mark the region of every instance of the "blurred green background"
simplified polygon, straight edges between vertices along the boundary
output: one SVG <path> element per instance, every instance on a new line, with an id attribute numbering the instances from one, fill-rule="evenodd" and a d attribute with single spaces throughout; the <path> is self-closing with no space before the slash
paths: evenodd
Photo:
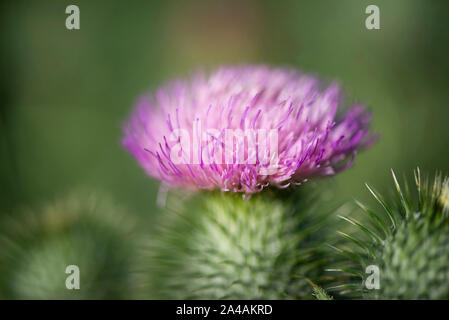
<path id="1" fill-rule="evenodd" d="M 331 184 L 341 202 L 355 198 L 372 201 L 363 187 L 364 181 L 373 184 L 381 191 L 390 190 L 391 182 L 390 168 L 407 173 L 417 166 L 424 172 L 449 171 L 449 103 L 449 18 L 449 2 L 417 0 L 377 1 L 289 1 L 240 0 L 236 1 L 52 1 L 3 1 L 0 8 L 0 25 L 2 54 L 1 67 L 2 73 L 0 123 L 0 212 L 13 212 L 20 207 L 34 206 L 50 201 L 77 188 L 90 188 L 106 192 L 121 206 L 151 229 L 157 211 L 155 203 L 158 183 L 145 176 L 132 157 L 127 154 L 120 145 L 121 127 L 138 95 L 174 77 L 187 75 L 191 69 L 202 68 L 210 69 L 221 64 L 258 63 L 292 66 L 328 79 L 338 79 L 347 91 L 349 101 L 361 101 L 371 108 L 374 114 L 373 129 L 382 136 L 375 146 L 357 157 L 353 168 L 326 182 Z M 365 9 L 371 3 L 380 7 L 380 30 L 366 30 L 365 25 Z M 81 30 L 67 30 L 65 8 L 72 3 L 80 7 Z"/>

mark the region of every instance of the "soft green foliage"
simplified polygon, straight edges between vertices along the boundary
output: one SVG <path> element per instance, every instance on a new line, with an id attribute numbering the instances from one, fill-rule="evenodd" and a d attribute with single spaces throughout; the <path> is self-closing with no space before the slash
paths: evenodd
<path id="1" fill-rule="evenodd" d="M 247 201 L 238 195 L 215 193 L 198 196 L 183 203 L 176 209 L 167 210 L 163 217 L 161 232 L 151 241 L 152 246 L 148 251 L 150 255 L 145 271 L 150 277 L 150 291 L 158 298 L 223 299 L 271 299 L 312 298 L 312 288 L 304 277 L 320 281 L 319 267 L 323 262 L 320 249 L 322 247 L 324 231 L 321 227 L 326 224 L 325 215 L 315 209 L 314 205 L 294 195 L 280 199 L 268 192 L 261 195 L 255 195 Z M 172 208 L 174 201 L 169 201 Z"/>
<path id="2" fill-rule="evenodd" d="M 438 173 L 432 185 L 427 178 L 423 179 L 418 169 L 415 173 L 415 179 L 417 191 L 417 198 L 414 202 L 406 183 L 403 189 L 393 172 L 396 193 L 396 205 L 391 205 L 378 193 L 372 187 L 367 187 L 380 204 L 383 209 L 384 214 L 377 213 L 360 204 L 362 211 L 368 215 L 370 221 L 361 223 L 352 218 L 342 217 L 358 229 L 362 233 L 355 236 L 341 233 L 348 243 L 344 246 L 340 246 L 337 250 L 342 256 L 341 265 L 337 270 L 350 275 L 353 281 L 344 281 L 335 287 L 341 293 L 347 293 L 352 296 L 373 299 L 449 299 L 449 223 L 445 199 L 448 186 L 448 178 L 443 178 Z M 365 268 L 369 265 L 378 265 L 380 273 L 380 288 L 368 290 L 361 282 L 361 278 L 366 280 Z"/>
<path id="3" fill-rule="evenodd" d="M 9 216 L 4 216 L 0 223 L 0 297 L 12 299 L 96 299 L 129 298 L 132 281 L 132 267 L 131 254 L 133 250 L 133 242 L 129 236 L 134 224 L 121 210 L 104 198 L 83 192 L 81 195 L 71 195 L 56 201 L 36 211 L 29 210 L 15 213 Z M 77 265 L 80 271 L 80 290 L 70 290 L 66 289 L 66 269 L 67 265 Z"/>

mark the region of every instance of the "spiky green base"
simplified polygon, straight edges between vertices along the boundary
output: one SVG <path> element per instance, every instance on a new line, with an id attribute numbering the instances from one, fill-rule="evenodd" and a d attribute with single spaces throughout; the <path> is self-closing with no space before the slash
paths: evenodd
<path id="1" fill-rule="evenodd" d="M 279 198 L 268 194 L 254 196 L 248 200 L 244 200 L 238 195 L 215 193 L 210 193 L 197 196 L 173 211 L 169 211 L 164 214 L 161 233 L 157 235 L 158 242 L 148 251 L 152 253 L 146 265 L 146 272 L 152 276 L 150 289 L 156 298 L 219 299 L 269 299 L 312 298 L 312 285 L 305 281 L 309 278 L 319 282 L 320 266 L 323 261 L 320 251 L 324 233 L 320 233 L 320 227 L 325 220 L 322 212 L 313 212 L 313 206 L 305 209 L 297 198 L 279 200 Z"/>
<path id="2" fill-rule="evenodd" d="M 84 193 L 78 196 L 72 195 L 45 206 L 42 210 L 17 212 L 11 217 L 3 217 L 0 224 L 0 297 L 11 299 L 112 299 L 129 298 L 131 285 L 133 244 L 129 237 L 133 222 L 116 207 L 102 197 Z M 68 290 L 66 286 L 66 267 L 70 265 L 77 265 L 80 271 L 80 290 Z"/>
<path id="3" fill-rule="evenodd" d="M 344 217 L 348 221 L 359 229 L 363 233 L 359 236 L 351 236 L 343 234 L 352 246 L 348 243 L 338 250 L 343 256 L 339 270 L 352 275 L 353 282 L 344 281 L 336 287 L 340 293 L 346 292 L 356 297 L 362 297 L 370 299 L 449 299 L 449 221 L 444 197 L 448 187 L 448 180 L 437 176 L 432 186 L 427 179 L 422 180 L 418 170 L 415 175 L 418 198 L 414 205 L 407 186 L 404 193 L 393 173 L 397 194 L 396 207 L 389 205 L 374 189 L 368 187 L 372 193 L 384 209 L 385 215 L 378 214 L 361 205 L 363 212 L 367 213 L 370 218 L 370 222 L 360 223 L 353 219 Z M 367 265 L 375 265 L 379 267 L 380 283 L 380 289 L 368 289 L 359 279 L 366 280 L 369 275 L 364 273 Z"/>

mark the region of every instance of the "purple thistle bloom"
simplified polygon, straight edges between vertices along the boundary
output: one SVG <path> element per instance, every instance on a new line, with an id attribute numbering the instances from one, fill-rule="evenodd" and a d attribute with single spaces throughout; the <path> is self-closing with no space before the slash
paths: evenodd
<path id="1" fill-rule="evenodd" d="M 126 125 L 123 144 L 150 176 L 163 180 L 170 186 L 179 186 L 191 189 L 218 189 L 249 194 L 261 191 L 265 187 L 271 185 L 281 188 L 304 182 L 313 177 L 331 175 L 350 167 L 357 151 L 370 145 L 375 140 L 369 133 L 370 114 L 360 105 L 352 105 L 346 113 L 337 115 L 337 110 L 342 101 L 342 93 L 338 85 L 332 84 L 326 89 L 322 89 L 318 79 L 302 74 L 295 70 L 262 66 L 222 67 L 208 75 L 196 73 L 186 80 L 175 81 L 157 90 L 154 96 L 149 95 L 141 98 Z"/>

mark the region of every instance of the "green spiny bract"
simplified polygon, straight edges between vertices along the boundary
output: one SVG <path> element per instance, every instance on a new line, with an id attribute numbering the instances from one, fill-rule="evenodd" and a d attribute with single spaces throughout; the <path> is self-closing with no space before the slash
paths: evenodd
<path id="1" fill-rule="evenodd" d="M 333 297 L 328 294 L 324 289 L 308 279 L 306 279 L 311 286 L 313 291 L 313 296 L 318 300 L 333 300 Z"/>
<path id="2" fill-rule="evenodd" d="M 127 298 L 133 285 L 132 272 L 132 263 L 133 241 L 129 236 L 135 222 L 106 198 L 84 193 L 76 195 L 70 195 L 45 206 L 39 210 L 23 210 L 1 218 L 0 226 L 0 297 L 10 299 L 114 299 Z M 70 274 L 66 274 L 66 268 L 70 265 L 79 266 L 80 278 L 80 289 L 67 290 L 66 281 Z"/>
<path id="3" fill-rule="evenodd" d="M 440 174 L 436 175 L 432 185 L 428 178 L 422 179 L 418 168 L 415 174 L 415 179 L 417 191 L 417 198 L 414 202 L 407 185 L 402 189 L 393 172 L 397 197 L 394 205 L 390 204 L 377 192 L 372 187 L 367 186 L 370 191 L 383 208 L 383 214 L 372 211 L 362 204 L 358 203 L 362 210 L 369 217 L 369 221 L 361 223 L 351 218 L 341 217 L 359 230 L 362 234 L 354 236 L 342 232 L 343 237 L 348 241 L 347 245 L 336 248 L 343 258 L 341 262 L 341 267 L 333 271 L 342 271 L 344 275 L 349 275 L 349 280 L 343 276 L 340 284 L 334 287 L 340 293 L 346 293 L 354 297 L 372 299 L 449 299 L 449 219 L 447 213 L 447 191 L 449 187 L 448 178 L 442 178 Z M 371 265 L 377 266 L 379 271 L 379 288 L 367 289 L 366 283 L 372 271 L 366 273 L 366 267 Z"/>
<path id="4" fill-rule="evenodd" d="M 162 217 L 161 232 L 151 241 L 150 256 L 146 263 L 146 271 L 150 276 L 150 290 L 155 298 L 214 299 L 270 299 L 313 298 L 313 288 L 306 280 L 321 281 L 323 258 L 320 250 L 324 241 L 326 220 L 323 211 L 316 210 L 313 204 L 297 198 L 297 194 L 280 199 L 267 192 L 261 195 L 254 195 L 248 200 L 244 200 L 240 195 L 212 193 L 201 194 L 180 205 L 177 209 L 167 210 Z"/>

